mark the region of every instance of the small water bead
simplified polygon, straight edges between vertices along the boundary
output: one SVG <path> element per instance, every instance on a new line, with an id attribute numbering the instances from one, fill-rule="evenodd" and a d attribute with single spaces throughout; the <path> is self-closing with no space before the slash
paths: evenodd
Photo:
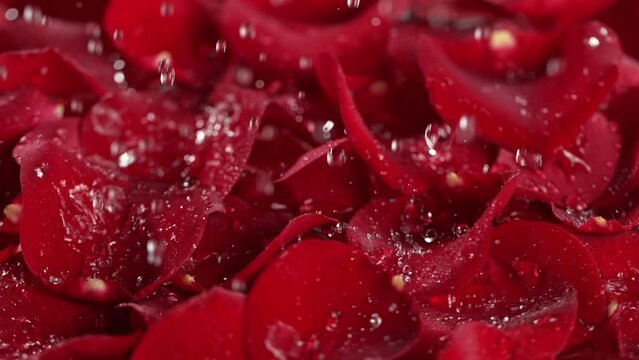
<path id="1" fill-rule="evenodd" d="M 240 38 L 245 39 L 253 39 L 257 36 L 256 35 L 255 29 L 252 24 L 247 23 L 243 23 L 238 29 Z"/>
<path id="2" fill-rule="evenodd" d="M 26 5 L 23 10 L 23 18 L 25 22 L 30 23 L 40 24 L 42 25 L 46 24 L 46 18 L 39 7 L 32 6 L 30 5 Z"/>
<path id="3" fill-rule="evenodd" d="M 475 138 L 476 128 L 476 122 L 473 116 L 467 115 L 463 115 L 460 119 L 454 133 L 454 138 L 457 143 L 466 143 L 471 141 Z"/>
<path id="4" fill-rule="evenodd" d="M 158 72 L 160 76 L 160 82 L 162 85 L 173 86 L 175 81 L 176 74 L 170 56 L 164 56 L 160 55 L 158 63 Z"/>
<path id="5" fill-rule="evenodd" d="M 325 325 L 325 329 L 328 331 L 333 331 L 337 329 L 339 325 L 339 319 L 342 315 L 340 311 L 332 311 L 329 318 L 327 320 Z"/>
<path id="6" fill-rule="evenodd" d="M 226 53 L 227 49 L 227 44 L 225 40 L 217 40 L 216 44 L 215 45 L 215 51 L 220 54 Z"/>
<path id="7" fill-rule="evenodd" d="M 161 3 L 160 8 L 160 15 L 163 17 L 169 17 L 174 15 L 175 13 L 175 7 L 173 3 L 167 2 L 166 1 Z"/>
<path id="8" fill-rule="evenodd" d="M 429 155 L 433 156 L 437 154 L 438 150 L 444 150 L 449 148 L 452 140 L 451 133 L 451 129 L 449 125 L 445 124 L 438 124 L 432 123 L 427 126 L 425 130 L 424 137 L 428 150 Z"/>
<path id="9" fill-rule="evenodd" d="M 361 3 L 361 1 L 359 0 L 347 0 L 347 7 L 350 9 L 356 9 L 360 7 Z"/>
<path id="10" fill-rule="evenodd" d="M 464 235 L 469 231 L 470 227 L 466 224 L 465 224 L 461 223 L 463 224 L 458 224 L 454 225 L 453 232 L 455 236 L 459 238 L 460 237 Z"/>
<path id="11" fill-rule="evenodd" d="M 348 156 L 346 152 L 343 148 L 330 148 L 326 154 L 326 158 L 327 164 L 331 167 L 340 167 L 344 165 L 348 160 Z"/>
<path id="12" fill-rule="evenodd" d="M 600 44 L 600 40 L 596 37 L 592 36 L 588 38 L 587 41 L 588 46 L 592 47 L 593 48 L 597 48 Z"/>
<path id="13" fill-rule="evenodd" d="M 13 21 L 17 19 L 19 16 L 19 11 L 15 8 L 10 8 L 5 11 L 5 19 L 9 21 Z"/>
<path id="14" fill-rule="evenodd" d="M 369 321 L 370 329 L 373 330 L 377 329 L 378 328 L 382 325 L 382 320 L 381 316 L 377 313 L 373 313 L 370 318 Z"/>
<path id="15" fill-rule="evenodd" d="M 136 158 L 135 153 L 132 151 L 128 151 L 123 153 L 118 157 L 118 166 L 121 168 L 126 168 L 130 166 L 135 162 Z"/>
<path id="16" fill-rule="evenodd" d="M 546 68 L 545 71 L 547 76 L 553 76 L 557 75 L 562 72 L 565 67 L 565 62 L 563 59 L 559 58 L 550 58 L 546 64 Z"/>
<path id="17" fill-rule="evenodd" d="M 89 39 L 87 43 L 87 51 L 89 54 L 96 55 L 102 55 L 104 48 L 102 41 L 99 39 Z"/>
<path id="18" fill-rule="evenodd" d="M 116 41 L 122 41 L 124 37 L 124 31 L 121 29 L 115 29 L 112 35 L 113 40 Z"/>
<path id="19" fill-rule="evenodd" d="M 302 70 L 307 70 L 311 68 L 313 64 L 311 59 L 303 56 L 304 57 L 300 57 L 299 62 L 299 68 Z"/>
<path id="20" fill-rule="evenodd" d="M 164 250 L 164 242 L 158 241 L 152 239 L 147 241 L 146 246 L 147 257 L 146 258 L 147 264 L 152 266 L 157 267 L 161 266 L 163 260 Z"/>
<path id="21" fill-rule="evenodd" d="M 515 161 L 518 166 L 522 168 L 534 170 L 541 168 L 543 163 L 542 159 L 542 155 L 536 152 L 521 148 L 516 151 Z"/>

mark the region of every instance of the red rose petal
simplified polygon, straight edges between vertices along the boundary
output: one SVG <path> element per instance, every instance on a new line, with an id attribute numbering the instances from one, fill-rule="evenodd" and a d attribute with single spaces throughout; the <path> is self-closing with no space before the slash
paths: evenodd
<path id="1" fill-rule="evenodd" d="M 463 116 L 474 118 L 479 137 L 507 147 L 512 151 L 522 148 L 546 154 L 573 137 L 582 123 L 588 119 L 612 87 L 617 76 L 617 65 L 621 58 L 620 47 L 612 31 L 597 23 L 589 23 L 571 28 L 563 42 L 563 53 L 561 58 L 565 63 L 557 74 L 543 76 L 535 80 L 513 83 L 507 80 L 474 73 L 463 67 L 457 62 L 470 60 L 473 56 L 462 49 L 482 50 L 482 47 L 464 47 L 477 41 L 471 38 L 445 42 L 426 35 L 421 38 L 418 48 L 419 59 L 433 103 L 444 119 L 456 127 Z M 495 30 L 489 38 L 483 41 L 483 53 L 491 54 L 495 51 L 509 51 L 514 47 L 518 52 L 531 53 L 525 47 L 517 46 L 519 34 L 506 30 Z M 588 73 L 584 76 L 583 68 L 588 68 Z M 507 58 L 518 60 L 513 54 Z"/>
<path id="2" fill-rule="evenodd" d="M 619 304 L 627 301 L 631 301 L 639 295 L 639 284 L 635 281 L 639 264 L 639 233 L 634 231 L 616 233 L 615 234 L 599 235 L 580 235 L 580 239 L 587 245 L 597 262 L 601 273 L 606 285 L 607 300 L 609 307 L 613 301 Z"/>
<path id="3" fill-rule="evenodd" d="M 617 162 L 619 158 L 621 141 L 616 124 L 609 122 L 600 114 L 594 114 L 583 126 L 572 145 L 561 147 L 553 157 L 544 161 L 543 166 L 539 169 L 523 169 L 522 179 L 519 193 L 529 198 L 542 200 L 554 205 L 565 207 L 585 207 L 591 204 L 605 192 L 615 173 Z M 505 154 L 497 161 L 511 170 L 517 169 L 515 155 Z"/>
<path id="4" fill-rule="evenodd" d="M 289 221 L 286 227 L 269 243 L 267 247 L 233 279 L 233 283 L 237 284 L 237 286 L 244 286 L 251 280 L 268 264 L 276 257 L 280 254 L 284 247 L 294 240 L 295 238 L 312 229 L 329 223 L 336 224 L 337 220 L 319 214 L 311 213 L 307 213 L 299 216 Z"/>
<path id="5" fill-rule="evenodd" d="M 390 272 L 401 275 L 406 283 L 407 290 L 412 293 L 416 292 L 432 295 L 445 292 L 463 285 L 479 271 L 487 259 L 492 222 L 507 204 L 515 189 L 517 181 L 513 180 L 506 183 L 500 191 L 501 183 L 496 185 L 495 177 L 484 179 L 488 184 L 477 183 L 470 177 L 460 177 L 456 175 L 450 178 L 462 182 L 449 189 L 443 188 L 421 199 L 402 198 L 393 200 L 377 200 L 359 210 L 350 222 L 348 234 L 349 242 L 362 247 L 373 260 Z M 464 212 L 458 213 L 462 204 L 465 208 Z M 438 193 L 445 194 L 440 198 L 436 197 Z"/>
<path id="6" fill-rule="evenodd" d="M 343 20 L 356 15 L 359 10 L 367 6 L 375 3 L 375 1 L 367 0 L 360 1 L 357 5 L 349 5 L 340 0 L 301 1 L 297 0 L 285 0 L 281 2 L 273 3 L 268 0 L 252 0 L 252 3 L 258 6 L 264 11 L 268 12 L 275 17 L 295 21 L 309 22 L 330 24 L 332 22 Z"/>
<path id="7" fill-rule="evenodd" d="M 361 206 L 368 199 L 368 180 L 366 176 L 364 164 L 353 157 L 351 148 L 344 138 L 336 141 L 325 144 L 306 153 L 277 181 L 282 182 L 293 195 L 301 206 L 299 211 L 306 212 L 318 211 L 335 216 L 346 214 Z"/>
<path id="8" fill-rule="evenodd" d="M 595 14 L 615 1 L 613 0 L 523 0 L 488 0 L 488 1 L 501 6 L 515 13 L 533 17 L 557 17 L 566 21 L 575 20 L 581 18 L 585 18 Z"/>
<path id="9" fill-rule="evenodd" d="M 209 120 L 203 130 L 207 146 L 202 155 L 203 168 L 197 178 L 201 185 L 210 187 L 222 195 L 226 195 L 238 179 L 250 155 L 256 139 L 261 119 L 268 105 L 266 94 L 262 92 L 243 89 L 225 83 L 210 95 L 209 101 L 212 105 L 209 111 Z"/>
<path id="10" fill-rule="evenodd" d="M 117 306 L 118 309 L 125 309 L 129 311 L 131 329 L 147 329 L 153 323 L 161 319 L 173 308 L 189 299 L 191 294 L 179 290 L 172 286 L 165 285 L 160 287 L 152 294 L 141 300 L 134 302 L 122 303 Z"/>
<path id="11" fill-rule="evenodd" d="M 428 171 L 423 171 L 412 164 L 402 162 L 402 159 L 381 144 L 370 132 L 358 111 L 340 65 L 337 60 L 329 56 L 323 56 L 318 60 L 317 69 L 319 79 L 330 94 L 337 94 L 345 127 L 352 145 L 359 155 L 372 169 L 381 178 L 392 188 L 407 193 L 419 192 L 429 187 L 429 182 L 433 175 Z"/>
<path id="12" fill-rule="evenodd" d="M 605 302 L 603 294 L 603 284 L 598 265 L 586 246 L 569 233 L 555 225 L 540 222 L 514 221 L 499 226 L 494 229 L 492 237 L 494 239 L 491 252 L 497 257 L 503 259 L 515 259 L 537 265 L 542 273 L 568 281 L 579 293 L 579 316 L 582 321 L 591 324 L 598 324 L 602 319 L 605 312 Z"/>
<path id="13" fill-rule="evenodd" d="M 150 72 L 160 72 L 161 82 L 166 85 L 172 85 L 171 76 L 192 85 L 201 86 L 207 84 L 212 76 L 221 65 L 219 57 L 215 51 L 218 38 L 205 9 L 198 1 L 192 0 L 171 1 L 155 0 L 138 1 L 132 4 L 124 0 L 114 0 L 109 3 L 104 19 L 104 26 L 108 34 L 113 37 L 115 46 L 132 60 Z"/>
<path id="14" fill-rule="evenodd" d="M 61 53 L 72 64 L 74 69 L 78 70 L 87 77 L 89 72 L 93 83 L 101 89 L 117 90 L 119 84 L 114 77 L 116 73 L 110 60 L 106 55 L 113 51 L 108 41 L 109 36 L 102 33 L 100 26 L 94 23 L 81 23 L 61 20 L 46 16 L 36 7 L 32 7 L 30 11 L 23 12 L 22 17 L 11 21 L 0 21 L 0 51 L 38 51 L 42 49 L 52 48 Z M 71 85 L 70 78 L 60 77 L 61 83 L 56 86 L 64 88 Z M 128 76 L 136 77 L 131 65 L 123 72 Z M 50 68 L 53 72 L 56 68 Z M 43 72 L 47 72 L 46 68 Z"/>
<path id="15" fill-rule="evenodd" d="M 503 360 L 518 359 L 537 360 L 549 358 L 531 349 L 521 348 L 519 344 L 506 336 L 497 329 L 482 323 L 472 322 L 461 326 L 452 333 L 451 341 L 447 347 L 442 350 L 438 357 L 441 360 L 469 359 L 478 360 Z"/>
<path id="16" fill-rule="evenodd" d="M 123 296 L 122 291 L 139 292 L 136 296 L 143 297 L 178 271 L 187 260 L 201 238 L 208 213 L 222 210 L 215 195 L 201 190 L 168 190 L 138 189 L 134 193 L 128 180 L 113 169 L 98 166 L 51 143 L 45 143 L 38 146 L 21 159 L 21 181 L 23 188 L 23 211 L 21 241 L 26 260 L 32 270 L 47 283 L 72 296 L 107 301 Z M 43 216 L 50 221 L 41 222 Z"/>
<path id="17" fill-rule="evenodd" d="M 324 356 L 328 358 L 362 358 L 373 357 L 383 359 L 396 358 L 406 351 L 417 336 L 418 326 L 405 299 L 393 286 L 389 277 L 372 265 L 358 250 L 338 242 L 307 240 L 293 247 L 269 266 L 257 280 L 248 296 L 245 325 L 246 344 L 249 355 L 254 359 L 262 359 Z"/>
<path id="18" fill-rule="evenodd" d="M 348 70 L 359 71 L 370 68 L 379 61 L 385 50 L 388 27 L 388 16 L 379 12 L 376 6 L 369 6 L 362 10 L 355 16 L 345 21 L 328 24 L 316 24 L 285 20 L 281 18 L 276 18 L 261 10 L 247 0 L 227 1 L 222 10 L 220 21 L 221 30 L 233 53 L 251 66 L 268 72 L 300 74 L 309 74 L 313 67 L 313 63 L 318 55 L 324 53 L 334 54 Z"/>
<path id="19" fill-rule="evenodd" d="M 91 21 L 100 21 L 102 17 L 105 8 L 109 0 L 94 0 L 90 2 L 79 2 L 76 0 L 60 0 L 53 3 L 47 0 L 2 0 L 5 5 L 20 9 L 24 17 L 24 11 L 31 11 L 31 13 L 36 13 L 40 12 L 44 15 L 84 22 Z"/>
<path id="20" fill-rule="evenodd" d="M 219 288 L 215 288 L 192 299 L 176 308 L 159 321 L 153 324 L 142 338 L 132 357 L 135 360 L 167 358 L 209 359 L 228 359 L 233 360 L 245 358 L 242 343 L 242 326 L 244 319 L 245 300 L 243 295 Z"/>
<path id="21" fill-rule="evenodd" d="M 23 135 L 32 128 L 39 123 L 51 121 L 59 118 L 56 106 L 47 98 L 42 94 L 36 91 L 22 91 L 6 94 L 0 98 L 0 127 L 3 131 L 0 135 L 0 151 L 7 146 L 12 146 Z"/>
<path id="22" fill-rule="evenodd" d="M 133 349 L 139 338 L 139 334 L 133 334 L 121 336 L 97 335 L 90 335 L 74 338 L 65 342 L 38 355 L 37 360 L 66 360 L 70 359 L 79 360 L 123 360 L 128 358 L 127 356 Z"/>
<path id="23" fill-rule="evenodd" d="M 50 293 L 41 287 L 35 277 L 30 274 L 21 256 L 17 255 L 0 265 L 0 290 L 0 341 L 3 345 L 0 350 L 0 356 L 6 358 L 16 358 L 37 353 L 68 338 L 81 335 L 85 333 L 102 331 L 104 310 L 98 307 L 70 301 Z"/>
<path id="24" fill-rule="evenodd" d="M 72 62 L 55 50 L 46 49 L 44 50 L 9 52 L 0 54 L 0 66 L 4 75 L 0 76 L 0 91 L 16 90 L 25 87 L 31 87 L 49 95 L 63 97 L 70 97 L 77 94 L 93 94 L 100 95 L 105 92 L 105 88 L 81 70 Z"/>
<path id="25" fill-rule="evenodd" d="M 611 320 L 612 323 L 616 332 L 619 349 L 619 354 L 622 359 L 633 359 L 639 357 L 639 326 L 636 325 L 639 321 L 639 305 L 635 302 L 629 302 L 619 306 Z"/>
<path id="26" fill-rule="evenodd" d="M 272 211 L 265 211 L 253 207 L 248 203 L 233 196 L 228 196 L 225 201 L 226 214 L 213 214 L 209 217 L 203 237 L 192 257 L 192 263 L 186 265 L 183 277 L 206 289 L 214 285 L 220 285 L 226 280 L 234 276 L 249 264 L 262 251 L 267 240 L 274 238 L 286 224 L 289 216 Z"/>

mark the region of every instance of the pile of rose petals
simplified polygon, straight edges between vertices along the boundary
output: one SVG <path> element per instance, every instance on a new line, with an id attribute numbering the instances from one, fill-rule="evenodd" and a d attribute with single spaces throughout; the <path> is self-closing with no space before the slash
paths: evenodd
<path id="1" fill-rule="evenodd" d="M 639 1 L 627 0 L 0 0 L 0 210 L 0 359 L 326 359 L 519 359 L 639 359 Z"/>

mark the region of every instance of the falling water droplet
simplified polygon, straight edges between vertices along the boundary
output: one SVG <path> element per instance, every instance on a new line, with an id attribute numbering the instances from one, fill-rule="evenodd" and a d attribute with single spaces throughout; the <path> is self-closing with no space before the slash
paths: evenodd
<path id="1" fill-rule="evenodd" d="M 245 39 L 253 39 L 257 36 L 256 35 L 255 29 L 252 24 L 247 23 L 243 23 L 239 28 L 239 34 L 240 38 Z"/>
<path id="2" fill-rule="evenodd" d="M 226 52 L 227 50 L 227 45 L 226 41 L 222 40 L 218 40 L 215 45 L 215 51 L 220 54 L 222 54 Z"/>
<path id="3" fill-rule="evenodd" d="M 345 150 L 341 148 L 330 148 L 326 155 L 326 159 L 327 163 L 330 167 L 339 167 L 345 164 L 348 159 L 348 155 L 347 155 Z"/>
<path id="4" fill-rule="evenodd" d="M 372 313 L 369 322 L 371 330 L 374 330 L 380 327 L 382 323 L 382 319 L 380 315 L 377 313 Z"/>
<path id="5" fill-rule="evenodd" d="M 360 7 L 361 1 L 359 0 L 347 0 L 347 7 L 350 9 L 356 9 Z"/>
<path id="6" fill-rule="evenodd" d="M 160 75 L 160 82 L 162 85 L 173 86 L 175 81 L 175 70 L 172 63 L 170 56 L 161 56 L 158 62 L 158 72 Z"/>
<path id="7" fill-rule="evenodd" d="M 475 119 L 471 116 L 467 115 L 463 115 L 460 119 L 454 133 L 456 142 L 459 143 L 464 143 L 472 141 L 474 139 L 476 130 Z"/>
<path id="8" fill-rule="evenodd" d="M 542 155 L 538 153 L 525 149 L 521 148 L 516 151 L 515 160 L 516 164 L 522 168 L 530 169 L 535 170 L 541 168 L 542 164 Z"/>

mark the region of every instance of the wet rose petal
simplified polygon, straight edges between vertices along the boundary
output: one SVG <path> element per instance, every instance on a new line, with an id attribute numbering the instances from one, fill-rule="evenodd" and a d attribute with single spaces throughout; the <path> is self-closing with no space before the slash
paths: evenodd
<path id="1" fill-rule="evenodd" d="M 328 217 L 320 214 L 312 213 L 307 213 L 290 220 L 286 227 L 266 246 L 264 250 L 243 269 L 232 281 L 238 285 L 246 285 L 248 281 L 253 279 L 257 274 L 275 258 L 280 254 L 284 247 L 306 232 L 325 224 L 336 224 L 337 220 Z"/>
<path id="2" fill-rule="evenodd" d="M 274 17 L 270 14 L 261 10 L 248 0 L 239 0 L 225 3 L 220 20 L 221 31 L 228 42 L 229 48 L 242 60 L 254 67 L 263 69 L 267 72 L 299 74 L 310 74 L 317 56 L 326 52 L 336 55 L 347 69 L 360 70 L 370 68 L 379 61 L 385 49 L 388 26 L 388 14 L 381 14 L 375 6 L 362 6 L 356 15 L 345 21 L 326 24 L 318 24 L 287 20 Z"/>
<path id="3" fill-rule="evenodd" d="M 76 65 L 63 55 L 54 50 L 47 49 L 29 51 L 7 52 L 0 55 L 0 67 L 2 71 L 0 78 L 0 90 L 14 90 L 29 86 L 49 95 L 64 97 L 69 97 L 75 94 L 84 94 L 88 93 L 99 95 L 103 94 L 105 90 L 102 86 L 81 70 Z"/>
<path id="4" fill-rule="evenodd" d="M 365 165 L 354 157 L 352 148 L 346 142 L 346 138 L 333 142 L 329 142 L 302 155 L 294 165 L 277 181 L 283 183 L 296 199 L 300 205 L 300 211 L 309 212 L 318 211 L 335 216 L 351 212 L 362 205 L 368 197 L 368 180 L 365 175 Z"/>
<path id="5" fill-rule="evenodd" d="M 517 182 L 516 178 L 504 184 L 499 178 L 489 177 L 477 180 L 469 176 L 465 177 L 454 174 L 446 178 L 448 188 L 443 187 L 424 197 L 406 197 L 388 200 L 384 199 L 376 200 L 361 209 L 349 223 L 348 236 L 350 242 L 364 249 L 374 262 L 380 265 L 388 271 L 401 277 L 409 293 L 437 294 L 463 285 L 479 271 L 487 259 L 492 222 L 506 205 L 513 193 Z M 467 207 L 463 212 L 458 212 L 461 202 Z M 437 192 L 442 193 L 441 198 L 437 198 Z"/>
<path id="6" fill-rule="evenodd" d="M 471 64 L 461 63 L 475 56 L 482 56 L 485 63 L 479 62 L 484 71 L 498 64 L 490 60 L 493 53 L 507 52 L 506 60 L 515 60 L 515 64 L 525 65 L 515 56 L 520 53 L 528 54 L 530 50 L 518 44 L 526 34 L 515 33 L 508 29 L 493 29 L 491 35 L 481 41 L 479 46 L 473 36 L 452 41 L 439 40 L 431 36 L 423 36 L 418 46 L 419 59 L 433 103 L 443 118 L 453 126 L 457 126 L 462 116 L 471 116 L 476 120 L 478 136 L 508 148 L 513 152 L 520 148 L 547 154 L 575 135 L 581 125 L 589 118 L 611 89 L 617 77 L 617 65 L 621 58 L 621 50 L 617 39 L 611 30 L 598 23 L 589 23 L 573 27 L 565 36 L 561 45 L 563 49 L 556 63 L 563 64 L 533 80 L 510 81 L 505 77 L 493 76 L 470 70 Z M 514 47 L 515 55 L 510 54 Z M 587 68 L 587 75 L 582 69 Z"/>
<path id="7" fill-rule="evenodd" d="M 417 335 L 417 323 L 409 310 L 409 305 L 402 295 L 393 287 L 390 277 L 376 268 L 355 248 L 333 241 L 307 240 L 291 248 L 282 256 L 270 264 L 258 279 L 249 293 L 247 301 L 245 334 L 248 353 L 253 359 L 269 359 L 281 357 L 295 357 L 324 356 L 328 358 L 345 357 L 374 357 L 384 359 L 397 357 L 407 350 Z"/>
<path id="8" fill-rule="evenodd" d="M 491 252 L 498 258 L 505 259 L 515 259 L 538 266 L 540 272 L 543 276 L 556 277 L 567 281 L 579 292 L 579 316 L 582 321 L 591 324 L 597 324 L 603 319 L 605 311 L 605 304 L 602 280 L 598 265 L 587 247 L 576 238 L 558 226 L 547 223 L 539 222 L 514 221 L 496 227 L 493 232 L 493 243 Z"/>
<path id="9" fill-rule="evenodd" d="M 568 21 L 590 16 L 605 8 L 615 1 L 611 0 L 541 0 L 489 0 L 489 2 L 502 6 L 512 12 L 533 17 L 556 17 L 560 18 L 564 21 Z"/>
<path id="10" fill-rule="evenodd" d="M 136 344 L 139 338 L 139 334 L 133 334 L 131 335 L 118 336 L 98 335 L 90 335 L 74 338 L 44 352 L 38 355 L 38 360 L 62 360 L 67 359 L 84 360 L 112 359 L 110 360 L 126 359 Z"/>
<path id="11" fill-rule="evenodd" d="M 133 5 L 126 1 L 114 0 L 109 3 L 104 19 L 105 30 L 113 39 L 114 45 L 130 59 L 139 64 L 149 73 L 156 73 L 163 85 L 172 86 L 175 79 L 190 84 L 199 86 L 206 85 L 221 65 L 219 56 L 216 52 L 216 43 L 218 39 L 214 25 L 209 19 L 204 7 L 197 0 L 168 1 L 156 0 L 146 0 L 137 2 Z"/>
<path id="12" fill-rule="evenodd" d="M 616 332 L 619 349 L 619 355 L 623 358 L 631 359 L 639 356 L 639 333 L 637 323 L 639 320 L 639 305 L 635 302 L 629 302 L 619 306 L 612 319 L 613 326 Z"/>
<path id="13" fill-rule="evenodd" d="M 133 189 L 127 178 L 111 168 L 99 166 L 76 154 L 71 154 L 52 142 L 32 146 L 30 153 L 21 159 L 21 177 L 23 188 L 23 211 L 21 241 L 26 260 L 32 270 L 45 282 L 54 287 L 62 286 L 64 292 L 76 297 L 109 300 L 120 298 L 128 292 L 139 292 L 138 296 L 144 296 L 172 276 L 186 261 L 200 240 L 208 213 L 221 210 L 216 196 L 206 191 Z M 43 247 L 56 254 L 53 258 L 40 251 Z M 51 220 L 44 223 L 40 221 L 42 214 Z M 66 210 L 62 215 L 58 208 Z"/>
<path id="14" fill-rule="evenodd" d="M 0 351 L 0 356 L 10 358 L 26 355 L 36 354 L 69 338 L 91 332 L 99 332 L 103 331 L 105 311 L 99 307 L 68 300 L 49 292 L 42 287 L 37 280 L 29 271 L 19 254 L 0 264 L 0 314 L 0 341 L 3 345 Z"/>
<path id="15" fill-rule="evenodd" d="M 547 159 L 544 159 L 540 169 L 530 169 L 524 168 L 519 192 L 524 196 L 544 201 L 557 206 L 567 208 L 585 208 L 599 198 L 607 189 L 615 174 L 617 162 L 620 155 L 621 141 L 616 124 L 608 121 L 601 114 L 595 114 L 584 125 L 571 145 L 563 147 Z M 503 153 L 501 158 L 497 162 L 512 171 L 518 168 L 516 155 Z"/>
<path id="16" fill-rule="evenodd" d="M 242 328 L 245 317 L 245 299 L 243 295 L 219 288 L 215 288 L 202 294 L 181 305 L 170 312 L 161 320 L 153 324 L 142 338 L 132 357 L 135 360 L 181 357 L 195 359 L 245 359 L 242 343 Z"/>

